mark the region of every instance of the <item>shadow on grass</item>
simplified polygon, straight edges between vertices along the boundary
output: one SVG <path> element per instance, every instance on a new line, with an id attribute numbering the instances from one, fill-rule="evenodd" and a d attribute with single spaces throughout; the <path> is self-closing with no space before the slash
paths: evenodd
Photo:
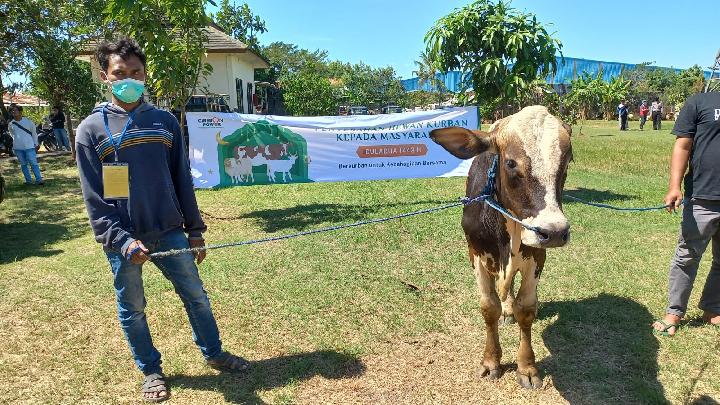
<path id="1" fill-rule="evenodd" d="M 318 376 L 331 379 L 340 379 L 358 376 L 364 373 L 365 368 L 361 361 L 351 355 L 329 350 L 312 352 L 278 357 L 252 362 L 251 371 L 247 374 L 228 374 L 193 376 L 178 375 L 171 378 L 170 382 L 172 386 L 194 390 L 222 392 L 226 401 L 231 403 L 252 404 L 265 404 L 258 395 L 258 391 L 268 390 L 282 387 Z"/>
<path id="2" fill-rule="evenodd" d="M 581 187 L 570 190 L 565 190 L 563 194 L 573 197 L 592 202 L 599 203 L 610 201 L 624 201 L 633 199 L 635 197 L 627 195 L 615 193 L 610 191 L 606 191 L 591 189 Z M 579 204 L 579 202 L 569 199 L 565 199 L 562 204 Z"/>
<path id="3" fill-rule="evenodd" d="M 67 227 L 61 225 L 44 223 L 16 223 L 4 224 L 0 223 L 0 234 L 4 240 L 0 244 L 0 264 L 4 264 L 22 260 L 29 257 L 47 257 L 56 255 L 63 252 L 60 250 L 46 250 L 44 245 L 53 243 L 66 237 L 68 233 Z"/>
<path id="4" fill-rule="evenodd" d="M 424 201 L 409 203 L 379 204 L 367 206 L 340 204 L 309 204 L 279 209 L 269 209 L 255 211 L 234 217 L 219 216 L 203 211 L 203 217 L 212 220 L 244 220 L 248 219 L 257 220 L 265 232 L 272 233 L 283 230 L 290 229 L 304 230 L 321 223 L 347 223 L 384 216 L 377 213 L 383 208 L 403 206 L 408 207 L 403 212 L 415 211 L 420 205 L 423 209 L 427 205 L 431 204 L 442 205 L 450 202 L 446 200 Z"/>
<path id="5" fill-rule="evenodd" d="M 697 398 L 691 402 L 687 402 L 691 405 L 719 405 L 720 403 L 718 402 L 714 399 L 706 395 L 704 395 L 698 398 Z"/>
<path id="6" fill-rule="evenodd" d="M 65 157 L 51 157 L 40 162 L 46 181 L 44 186 L 24 185 L 17 162 L 4 162 L 3 173 L 7 182 L 6 199 L 0 207 L 0 234 L 2 238 L 0 245 L 0 265 L 30 257 L 48 257 L 62 253 L 62 250 L 54 250 L 45 248 L 62 240 L 74 239 L 87 231 L 87 222 L 73 219 L 70 216 L 84 210 L 78 177 L 64 175 L 57 173 L 73 162 Z M 77 198 L 68 197 L 68 192 Z"/>
<path id="7" fill-rule="evenodd" d="M 551 376 L 558 391 L 569 403 L 607 403 L 611 398 L 613 403 L 643 403 L 664 404 L 669 403 L 665 398 L 663 388 L 657 378 L 658 373 L 657 356 L 659 345 L 650 328 L 653 318 L 645 307 L 627 298 L 605 294 L 596 297 L 575 301 L 553 302 L 542 304 L 539 313 L 539 319 L 557 316 L 557 320 L 543 331 L 544 342 L 551 355 L 541 362 L 541 367 Z"/>

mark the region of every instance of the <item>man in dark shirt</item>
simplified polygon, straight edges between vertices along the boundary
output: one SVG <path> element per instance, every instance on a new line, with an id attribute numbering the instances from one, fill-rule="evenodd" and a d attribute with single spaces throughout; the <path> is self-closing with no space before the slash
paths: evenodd
<path id="1" fill-rule="evenodd" d="M 683 215 L 677 248 L 670 267 L 668 307 L 664 318 L 655 322 L 652 327 L 662 335 L 671 336 L 676 333 L 679 323 L 685 315 L 690 295 L 701 258 L 712 238 L 713 261 L 699 303 L 699 308 L 704 311 L 703 319 L 720 329 L 720 93 L 714 92 L 695 95 L 689 98 L 680 112 L 672 133 L 677 136 L 672 155 L 669 188 L 665 201 L 671 211 L 684 201 Z M 681 181 L 684 175 L 685 194 L 681 193 Z"/>
<path id="2" fill-rule="evenodd" d="M 277 115 L 282 116 L 286 115 L 285 106 L 284 94 L 284 90 L 280 87 L 280 83 L 276 81 L 273 86 L 268 89 L 268 115 Z"/>
<path id="3" fill-rule="evenodd" d="M 65 116 L 58 106 L 52 107 L 52 112 L 49 117 L 51 122 L 54 134 L 59 148 L 63 148 L 70 152 L 70 144 L 68 134 L 65 128 Z"/>

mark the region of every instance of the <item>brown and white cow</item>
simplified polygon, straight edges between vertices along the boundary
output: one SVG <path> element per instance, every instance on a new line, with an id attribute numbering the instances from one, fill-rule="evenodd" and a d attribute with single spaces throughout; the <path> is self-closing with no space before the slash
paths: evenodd
<path id="1" fill-rule="evenodd" d="M 501 376 L 500 362 L 502 354 L 498 333 L 498 324 L 502 317 L 503 323 L 518 322 L 521 334 L 517 362 L 517 378 L 520 385 L 526 388 L 539 388 L 543 385 L 535 363 L 535 358 L 531 343 L 531 326 L 537 312 L 537 286 L 546 256 L 546 248 L 564 246 L 569 240 L 569 224 L 562 210 L 561 197 L 571 156 L 570 127 L 552 115 L 543 106 L 532 106 L 494 123 L 488 132 L 476 131 L 455 127 L 432 130 L 430 137 L 455 156 L 462 159 L 474 158 L 467 178 L 466 195 L 472 198 L 482 193 L 487 180 L 487 171 L 496 153 L 499 159 L 497 171 L 495 197 L 500 204 L 524 222 L 539 228 L 540 233 L 527 230 L 481 202 L 465 205 L 461 224 L 469 246 L 469 255 L 480 292 L 480 303 L 486 326 L 487 337 L 480 375 L 494 380 Z M 516 295 L 513 290 L 514 277 L 518 272 L 523 277 Z"/>

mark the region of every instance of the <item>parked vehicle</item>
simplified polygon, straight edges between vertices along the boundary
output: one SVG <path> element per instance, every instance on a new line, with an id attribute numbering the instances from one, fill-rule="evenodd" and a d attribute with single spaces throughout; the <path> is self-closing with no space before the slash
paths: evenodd
<path id="1" fill-rule="evenodd" d="M 186 105 L 186 112 L 231 112 L 228 101 L 229 96 L 225 94 L 218 94 L 216 95 L 195 95 L 191 96 Z"/>
<path id="2" fill-rule="evenodd" d="M 390 105 L 382 108 L 381 113 L 383 114 L 402 113 L 403 111 L 402 107 L 395 105 Z"/>
<path id="3" fill-rule="evenodd" d="M 13 140 L 8 131 L 6 126 L 0 128 L 0 152 L 3 152 L 9 156 L 14 156 L 13 145 Z"/>
<path id="4" fill-rule="evenodd" d="M 60 149 L 53 131 L 52 127 L 48 128 L 38 124 L 36 128 L 38 137 L 38 145 L 42 145 L 48 152 L 56 151 Z"/>
<path id="5" fill-rule="evenodd" d="M 348 115 L 368 115 L 369 113 L 368 108 L 365 106 L 351 106 L 349 109 Z"/>

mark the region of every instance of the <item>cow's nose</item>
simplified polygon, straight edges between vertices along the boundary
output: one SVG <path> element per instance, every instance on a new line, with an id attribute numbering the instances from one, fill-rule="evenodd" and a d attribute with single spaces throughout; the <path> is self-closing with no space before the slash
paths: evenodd
<path id="1" fill-rule="evenodd" d="M 565 245 L 568 241 L 570 236 L 570 229 L 569 225 L 564 225 L 557 227 L 544 227 L 537 230 L 538 238 L 541 244 L 547 247 L 557 247 Z"/>

